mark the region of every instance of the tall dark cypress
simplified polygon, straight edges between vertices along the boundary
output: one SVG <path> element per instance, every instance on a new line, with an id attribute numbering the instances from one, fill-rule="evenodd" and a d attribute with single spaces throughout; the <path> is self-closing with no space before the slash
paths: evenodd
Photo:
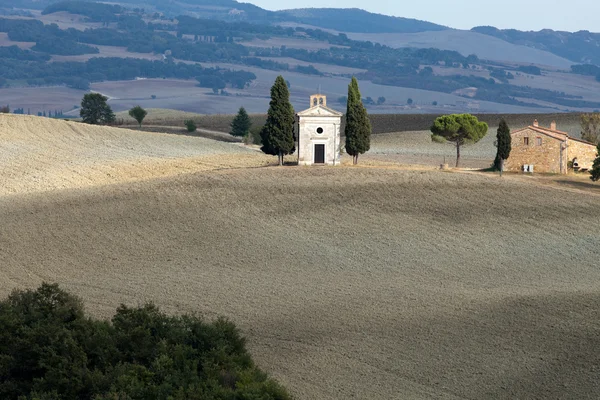
<path id="1" fill-rule="evenodd" d="M 494 167 L 499 170 L 501 175 L 504 168 L 504 164 L 505 160 L 509 157 L 511 150 L 511 140 L 510 129 L 508 125 L 503 118 L 500 122 L 497 132 L 497 139 L 496 143 L 497 149 L 497 153 L 496 158 L 494 162 Z"/>
<path id="2" fill-rule="evenodd" d="M 289 100 L 289 93 L 287 85 L 283 77 L 278 75 L 271 89 L 271 99 L 266 122 L 261 131 L 261 136 L 263 145 L 261 149 L 265 154 L 278 155 L 279 165 L 283 165 L 283 159 L 284 155 L 291 154 L 295 151 L 294 136 L 294 131 L 295 115 L 293 107 Z"/>
<path id="3" fill-rule="evenodd" d="M 366 109 L 362 103 L 360 91 L 358 85 L 358 81 L 353 77 L 348 89 L 348 95 L 345 132 L 346 142 L 346 152 L 353 157 L 353 164 L 357 164 L 359 154 L 363 154 L 370 149 L 370 136 L 372 131 L 370 121 L 368 117 Z"/>
<path id="4" fill-rule="evenodd" d="M 597 181 L 600 180 L 600 144 L 598 144 L 597 147 L 597 156 L 595 160 L 594 161 L 591 171 L 590 170 L 591 175 L 590 179 L 593 181 Z"/>

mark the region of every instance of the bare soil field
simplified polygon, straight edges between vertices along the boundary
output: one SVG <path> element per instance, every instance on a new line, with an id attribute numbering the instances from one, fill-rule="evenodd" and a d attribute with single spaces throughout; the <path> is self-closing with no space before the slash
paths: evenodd
<path id="1" fill-rule="evenodd" d="M 62 188 L 75 188 L 149 179 L 157 177 L 210 169 L 265 165 L 272 160 L 240 145 L 224 143 L 199 137 L 135 131 L 125 129 L 102 127 L 45 118 L 7 114 L 1 114 L 0 122 L 0 195 L 54 190 Z"/>
<path id="2" fill-rule="evenodd" d="M 432 142 L 430 131 L 410 131 L 402 132 L 378 134 L 371 137 L 371 150 L 362 157 L 369 160 L 390 161 L 402 164 L 428 165 L 437 167 L 445 163 L 454 166 L 456 158 L 456 147 L 450 143 L 442 144 Z M 495 137 L 495 130 L 491 131 L 479 142 L 473 145 L 465 145 L 461 147 L 461 167 L 482 169 L 490 167 L 494 159 L 496 152 L 494 145 Z"/>
<path id="3" fill-rule="evenodd" d="M 260 39 L 254 39 L 250 41 L 241 42 L 244 46 L 257 47 L 266 47 L 268 48 L 285 46 L 289 48 L 294 48 L 310 50 L 328 49 L 332 47 L 346 47 L 342 46 L 332 45 L 327 42 L 308 39 L 299 39 L 283 37 L 274 37 L 266 40 Z"/>
<path id="4" fill-rule="evenodd" d="M 359 74 L 367 71 L 366 69 L 362 69 L 335 65 L 316 63 L 313 63 L 295 59 L 290 57 L 259 57 L 260 59 L 273 61 L 275 62 L 287 64 L 291 66 L 307 66 L 311 65 L 321 72 L 326 73 L 337 75 L 346 75 Z"/>
<path id="5" fill-rule="evenodd" d="M 44 281 L 57 282 L 81 296 L 90 312 L 107 318 L 120 303 L 134 305 L 152 300 L 169 312 L 199 312 L 209 318 L 223 314 L 236 322 L 247 336 L 254 358 L 301 399 L 502 399 L 597 398 L 600 336 L 600 270 L 597 266 L 600 223 L 597 186 L 580 180 L 580 189 L 546 187 L 521 177 L 374 168 L 316 168 L 277 167 L 204 172 L 142 182 L 32 195 L 0 196 L 0 295 L 6 295 L 12 288 L 33 287 Z"/>
<path id="6" fill-rule="evenodd" d="M 126 47 L 95 45 L 91 45 L 99 49 L 99 53 L 95 54 L 88 54 L 72 56 L 64 56 L 56 55 L 52 56 L 52 61 L 57 62 L 85 62 L 92 58 L 103 57 L 133 58 L 149 60 L 162 60 L 162 56 L 160 54 L 146 53 L 141 53 L 129 52 Z"/>
<path id="7" fill-rule="evenodd" d="M 370 41 L 397 48 L 405 47 L 428 48 L 432 47 L 447 50 L 457 51 L 465 56 L 475 53 L 480 59 L 508 62 L 543 65 L 568 70 L 573 63 L 566 59 L 545 51 L 528 47 L 523 45 L 515 45 L 494 37 L 475 32 L 449 29 L 442 31 L 414 33 L 347 33 L 348 37 L 355 40 Z"/>
<path id="8" fill-rule="evenodd" d="M 19 42 L 13 41 L 8 37 L 8 33 L 4 32 L 0 32 L 0 46 L 2 47 L 17 46 L 22 49 L 29 49 L 35 45 L 37 43 L 33 42 Z"/>
<path id="9" fill-rule="evenodd" d="M 0 88 L 0 104 L 4 105 L 9 104 L 12 109 L 23 107 L 25 111 L 29 110 L 34 116 L 39 112 L 53 110 L 63 110 L 65 114 L 75 106 L 79 106 L 83 97 L 86 92 L 61 86 L 51 86 L 49 87 Z M 79 111 L 75 110 L 75 115 L 79 115 Z"/>
<path id="10" fill-rule="evenodd" d="M 557 91 L 566 93 L 571 95 L 580 96 L 591 101 L 600 101 L 600 83 L 594 77 L 577 75 L 573 74 L 558 72 L 544 72 L 543 76 L 537 76 L 520 73 L 515 75 L 515 79 L 510 82 L 513 84 L 523 86 L 528 86 L 535 88 L 547 89 L 552 88 Z"/>

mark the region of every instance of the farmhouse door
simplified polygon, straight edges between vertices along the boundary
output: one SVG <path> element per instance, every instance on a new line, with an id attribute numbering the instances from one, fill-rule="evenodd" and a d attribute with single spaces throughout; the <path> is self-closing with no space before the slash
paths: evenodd
<path id="1" fill-rule="evenodd" d="M 325 144 L 315 144 L 314 147 L 314 163 L 317 164 L 324 164 L 325 162 Z"/>

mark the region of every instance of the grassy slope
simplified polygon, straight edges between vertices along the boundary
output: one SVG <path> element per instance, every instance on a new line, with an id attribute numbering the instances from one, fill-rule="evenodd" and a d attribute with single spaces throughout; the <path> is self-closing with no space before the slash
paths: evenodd
<path id="1" fill-rule="evenodd" d="M 133 305 L 152 300 L 171 312 L 188 311 L 225 315 L 233 319 L 249 337 L 254 357 L 301 398 L 337 399 L 444 398 L 596 398 L 599 389 L 596 371 L 600 327 L 597 256 L 600 222 L 597 213 L 598 194 L 544 188 L 512 176 L 498 177 L 451 173 L 352 168 L 270 168 L 193 174 L 172 179 L 34 196 L 0 197 L 0 242 L 6 251 L 0 252 L 0 294 L 5 295 L 14 287 L 34 286 L 43 280 L 59 282 L 83 297 L 92 313 L 107 317 L 121 301 Z"/>

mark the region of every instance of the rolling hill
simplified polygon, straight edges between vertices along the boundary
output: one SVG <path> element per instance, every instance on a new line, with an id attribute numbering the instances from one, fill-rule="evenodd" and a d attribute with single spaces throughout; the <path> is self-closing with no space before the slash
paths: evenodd
<path id="1" fill-rule="evenodd" d="M 31 116 L 0 114 L 0 172 L 0 195 L 76 188 L 150 179 L 156 177 L 176 175 L 185 172 L 227 167 L 246 163 L 252 157 L 250 164 L 263 165 L 268 158 L 256 157 L 255 153 L 239 145 L 225 143 L 199 137 L 135 131 L 117 128 L 104 127 Z"/>
<path id="2" fill-rule="evenodd" d="M 600 64 L 600 33 L 592 33 L 588 31 L 568 32 L 555 31 L 550 29 L 545 29 L 538 32 L 531 31 L 525 32 L 512 29 L 500 30 L 494 27 L 486 26 L 474 27 L 471 31 L 495 37 L 508 42 L 550 52 L 559 56 L 567 59 L 575 63 L 588 64 Z"/>
<path id="3" fill-rule="evenodd" d="M 412 33 L 428 31 L 440 31 L 448 29 L 447 27 L 420 20 L 396 17 L 373 13 L 358 9 L 320 8 L 306 8 L 302 9 L 285 10 L 277 12 L 281 19 L 286 19 L 290 22 L 297 22 L 303 24 L 311 25 L 325 29 L 331 29 L 342 32 L 363 33 Z"/>

